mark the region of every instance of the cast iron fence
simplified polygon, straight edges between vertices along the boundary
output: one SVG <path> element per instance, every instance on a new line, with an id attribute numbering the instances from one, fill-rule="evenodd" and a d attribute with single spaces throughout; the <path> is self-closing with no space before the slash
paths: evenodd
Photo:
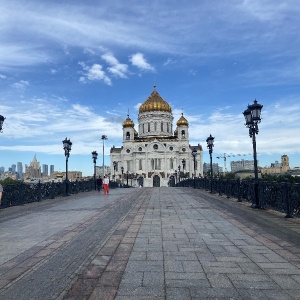
<path id="1" fill-rule="evenodd" d="M 41 201 L 47 199 L 52 199 L 63 196 L 66 196 L 66 181 L 62 182 L 53 182 L 55 181 L 43 183 L 41 182 L 36 183 L 32 183 L 10 184 L 4 186 L 3 196 L 1 206 L 3 208 L 17 205 L 21 205 L 32 202 L 36 202 Z M 68 194 L 74 194 L 91 191 L 95 189 L 95 183 L 93 179 L 85 181 L 75 180 L 77 181 L 68 181 Z M 114 188 L 117 187 L 116 183 L 110 181 L 110 188 Z"/>
<path id="2" fill-rule="evenodd" d="M 260 180 L 258 182 L 259 198 L 260 208 L 271 208 L 286 213 L 286 217 L 291 217 L 294 215 L 300 214 L 300 184 L 285 182 L 272 182 Z M 229 198 L 231 197 L 236 198 L 238 202 L 245 201 L 251 202 L 254 208 L 255 202 L 254 192 L 255 184 L 255 180 L 245 180 L 213 179 L 211 182 L 210 178 L 196 178 L 195 183 L 193 179 L 188 179 L 177 183 L 176 186 L 187 187 L 194 187 L 210 191 L 212 188 L 212 192 L 220 195 L 225 195 Z"/>

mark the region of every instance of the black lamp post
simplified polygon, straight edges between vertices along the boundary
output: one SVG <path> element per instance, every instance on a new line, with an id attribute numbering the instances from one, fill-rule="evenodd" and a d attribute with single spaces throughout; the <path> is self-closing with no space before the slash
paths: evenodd
<path id="1" fill-rule="evenodd" d="M 194 189 L 196 186 L 196 160 L 197 152 L 196 148 L 193 148 L 192 153 L 194 165 Z"/>
<path id="2" fill-rule="evenodd" d="M 102 171 L 102 176 L 104 179 L 104 141 L 108 139 L 106 135 L 102 135 L 101 138 L 103 141 L 103 156 Z"/>
<path id="3" fill-rule="evenodd" d="M 175 170 L 175 175 L 176 183 L 177 185 L 177 170 Z"/>
<path id="4" fill-rule="evenodd" d="M 66 196 L 70 195 L 68 193 L 68 159 L 70 154 L 72 143 L 69 138 L 68 140 L 66 136 L 65 140 L 62 141 L 63 145 L 63 148 L 65 152 L 66 162 Z"/>
<path id="5" fill-rule="evenodd" d="M 210 187 L 210 191 L 212 194 L 212 187 L 213 173 L 212 160 L 212 156 L 214 144 L 213 145 L 214 141 L 214 137 L 211 136 L 211 133 L 210 135 L 207 139 L 206 141 L 207 143 L 207 148 L 209 149 L 210 159 L 210 174 L 211 180 Z"/>
<path id="6" fill-rule="evenodd" d="M 121 169 L 122 177 L 122 185 L 123 183 L 123 179 L 124 167 L 122 165 Z"/>
<path id="7" fill-rule="evenodd" d="M 126 172 L 127 178 L 127 188 L 128 186 L 128 179 L 129 171 Z"/>
<path id="8" fill-rule="evenodd" d="M 2 132 L 2 128 L 4 127 L 2 127 L 5 119 L 6 118 L 1 115 L 0 116 L 0 132 Z"/>
<path id="9" fill-rule="evenodd" d="M 96 163 L 98 155 L 98 154 L 95 150 L 94 152 L 93 150 L 92 155 L 94 166 L 94 178 L 95 190 L 97 189 L 96 182 Z"/>
<path id="10" fill-rule="evenodd" d="M 255 98 L 253 105 L 248 105 L 248 107 L 243 113 L 246 122 L 245 125 L 249 130 L 249 135 L 251 139 L 252 137 L 253 149 L 254 166 L 255 180 L 254 186 L 255 200 L 255 205 L 253 202 L 252 207 L 255 208 L 260 208 L 259 198 L 258 187 L 258 171 L 257 162 L 256 141 L 256 135 L 259 132 L 258 125 L 261 121 L 261 111 L 263 107 L 263 105 L 259 104 Z"/>
<path id="11" fill-rule="evenodd" d="M 115 176 L 115 174 L 117 163 L 116 161 L 113 161 L 114 175 L 114 181 L 116 181 Z"/>
<path id="12" fill-rule="evenodd" d="M 181 168 L 179 164 L 178 168 L 178 172 L 179 184 L 180 182 L 180 174 L 181 176 L 180 172 Z"/>
<path id="13" fill-rule="evenodd" d="M 182 161 L 183 171 L 183 175 L 185 179 L 185 171 L 186 161 L 184 158 Z"/>

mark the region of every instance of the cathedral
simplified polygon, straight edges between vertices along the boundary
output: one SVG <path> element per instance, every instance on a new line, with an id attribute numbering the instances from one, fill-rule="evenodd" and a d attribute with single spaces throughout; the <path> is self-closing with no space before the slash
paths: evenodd
<path id="1" fill-rule="evenodd" d="M 173 116 L 171 106 L 159 94 L 154 85 L 154 89 L 150 96 L 145 100 L 139 108 L 137 132 L 134 123 L 128 115 L 122 125 L 123 129 L 123 143 L 122 147 L 117 147 L 113 146 L 110 151 L 111 171 L 114 180 L 124 183 L 129 180 L 129 185 L 148 187 L 173 186 L 177 182 L 184 179 L 193 177 L 194 173 L 197 177 L 203 175 L 203 159 L 202 146 L 199 144 L 193 147 L 189 143 L 189 124 L 183 113 L 176 123 L 176 128 L 173 132 Z"/>

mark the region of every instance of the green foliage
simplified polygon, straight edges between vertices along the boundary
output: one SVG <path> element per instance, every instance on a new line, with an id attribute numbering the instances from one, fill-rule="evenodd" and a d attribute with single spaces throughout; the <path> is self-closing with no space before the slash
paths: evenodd
<path id="1" fill-rule="evenodd" d="M 235 174 L 232 172 L 225 172 L 227 173 L 223 173 L 220 175 L 220 179 L 231 179 L 229 180 L 235 179 Z"/>
<path id="2" fill-rule="evenodd" d="M 3 180 L 1 181 L 0 182 L 2 185 L 2 186 L 9 185 L 17 185 L 22 184 L 22 182 L 17 180 L 12 179 L 8 177 Z"/>
<path id="3" fill-rule="evenodd" d="M 262 174 L 262 177 L 264 181 L 268 181 L 285 182 L 296 183 L 300 183 L 300 177 L 296 176 L 293 176 L 289 174 L 278 175 L 268 174 Z"/>

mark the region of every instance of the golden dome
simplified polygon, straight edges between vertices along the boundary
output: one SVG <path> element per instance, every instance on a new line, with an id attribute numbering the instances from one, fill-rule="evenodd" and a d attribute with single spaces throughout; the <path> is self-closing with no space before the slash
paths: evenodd
<path id="1" fill-rule="evenodd" d="M 176 124 L 178 125 L 176 126 L 187 126 L 190 124 L 188 122 L 183 115 L 183 112 L 182 115 L 179 120 L 178 120 Z"/>
<path id="2" fill-rule="evenodd" d="M 141 113 L 153 111 L 157 111 L 172 112 L 171 106 L 161 97 L 154 87 L 154 90 L 145 102 L 141 105 L 139 109 L 139 113 Z"/>
<path id="3" fill-rule="evenodd" d="M 129 128 L 127 127 L 132 128 L 134 127 L 134 123 L 129 117 L 129 115 L 127 115 L 127 117 L 125 121 L 123 123 L 123 128 Z"/>

